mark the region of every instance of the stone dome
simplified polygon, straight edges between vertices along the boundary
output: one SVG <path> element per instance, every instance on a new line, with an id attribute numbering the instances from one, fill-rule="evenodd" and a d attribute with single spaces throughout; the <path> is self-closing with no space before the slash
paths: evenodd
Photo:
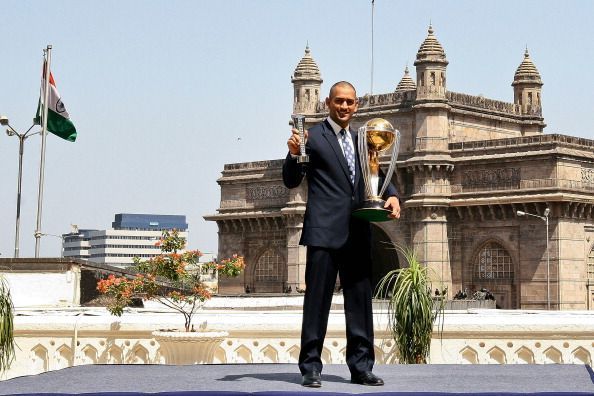
<path id="1" fill-rule="evenodd" d="M 426 38 L 421 45 L 417 53 L 416 58 L 415 65 L 425 61 L 441 62 L 447 64 L 446 55 L 444 50 L 442 46 L 436 38 L 433 31 L 432 25 L 429 25 L 428 34 Z"/>
<path id="2" fill-rule="evenodd" d="M 536 67 L 531 59 L 529 55 L 528 49 L 525 50 L 524 59 L 518 67 L 515 73 L 514 78 L 512 85 L 515 85 L 521 83 L 536 83 L 542 85 L 541 77 Z"/>
<path id="3" fill-rule="evenodd" d="M 408 66 L 406 66 L 404 73 L 404 75 L 398 84 L 395 90 L 395 92 L 400 92 L 412 90 L 416 90 L 416 85 L 412 78 L 410 77 L 409 72 Z"/>
<path id="4" fill-rule="evenodd" d="M 317 81 L 322 82 L 321 75 L 318 66 L 312 56 L 308 45 L 305 49 L 305 54 L 296 67 L 292 77 L 292 82 L 299 80 L 313 80 Z"/>

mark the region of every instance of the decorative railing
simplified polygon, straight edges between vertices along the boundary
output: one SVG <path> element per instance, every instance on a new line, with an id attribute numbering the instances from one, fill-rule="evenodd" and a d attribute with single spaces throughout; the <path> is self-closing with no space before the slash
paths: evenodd
<path id="1" fill-rule="evenodd" d="M 100 307 L 93 310 L 55 311 L 46 310 L 17 312 L 15 333 L 17 345 L 16 358 L 9 370 L 3 373 L 2 378 L 10 378 L 86 364 L 176 364 L 175 359 L 167 361 L 159 343 L 151 334 L 153 330 L 174 326 L 180 318 L 176 315 L 129 309 L 121 318 L 110 317 Z M 594 352 L 591 333 L 594 326 L 594 312 L 503 311 L 489 309 L 473 311 L 454 311 L 446 313 L 441 340 L 436 330 L 432 343 L 430 364 L 503 364 L 546 363 L 591 365 Z M 201 312 L 197 317 L 211 328 L 226 330 L 229 334 L 214 351 L 211 363 L 296 363 L 299 355 L 301 316 L 301 309 L 285 310 L 272 310 L 268 308 L 264 314 L 254 311 L 222 310 Z M 326 341 L 322 353 L 322 361 L 327 364 L 345 364 L 344 314 L 340 309 L 331 311 Z M 377 364 L 392 364 L 398 362 L 393 341 L 389 333 L 386 312 L 382 309 L 375 309 L 375 348 Z"/>
<path id="2" fill-rule="evenodd" d="M 465 151 L 482 150 L 492 148 L 505 148 L 516 147 L 526 145 L 557 144 L 568 145 L 588 149 L 594 149 L 594 140 L 557 134 L 542 134 L 538 135 L 524 136 L 523 137 L 487 140 L 450 143 L 449 150 L 454 151 Z"/>
<path id="3" fill-rule="evenodd" d="M 460 105 L 506 113 L 509 114 L 516 115 L 520 114 L 520 106 L 513 103 L 506 102 L 485 98 L 481 96 L 475 96 L 456 92 L 446 91 L 446 97 L 449 103 L 453 105 Z"/>
<path id="4" fill-rule="evenodd" d="M 556 189 L 577 191 L 590 193 L 594 193 L 594 182 L 560 179 L 531 179 L 525 180 L 495 183 L 459 184 L 434 184 L 414 186 L 406 191 L 407 195 L 422 194 L 447 195 L 453 194 L 468 193 L 501 191 L 518 190 L 520 189 L 524 191 L 531 190 Z"/>
<path id="5" fill-rule="evenodd" d="M 451 194 L 451 186 L 448 184 L 440 184 L 438 185 L 426 185 L 414 186 L 412 189 L 411 194 L 428 194 L 443 195 L 447 195 Z"/>
<path id="6" fill-rule="evenodd" d="M 521 180 L 517 182 L 512 182 L 492 184 L 482 184 L 472 185 L 456 184 L 450 186 L 452 194 L 461 193 L 487 191 L 495 191 L 500 190 L 504 191 L 511 190 L 531 190 L 554 189 L 573 190 L 585 192 L 594 192 L 594 183 L 583 181 L 552 178 L 548 179 L 535 179 Z"/>
<path id="7" fill-rule="evenodd" d="M 224 164 L 224 171 L 233 170 L 247 170 L 267 168 L 279 168 L 283 165 L 284 159 L 280 159 L 276 160 L 270 160 L 258 161 L 239 163 Z"/>
<path id="8" fill-rule="evenodd" d="M 446 137 L 415 137 L 415 150 L 426 150 L 430 149 L 447 150 L 448 148 L 448 143 L 449 139 Z"/>
<path id="9" fill-rule="evenodd" d="M 397 92 L 373 95 L 366 95 L 358 98 L 359 104 L 359 109 L 362 109 L 380 106 L 393 106 L 415 101 L 416 92 L 414 89 L 409 91 Z M 317 107 L 317 113 L 324 113 L 329 112 L 325 101 L 319 101 Z"/>

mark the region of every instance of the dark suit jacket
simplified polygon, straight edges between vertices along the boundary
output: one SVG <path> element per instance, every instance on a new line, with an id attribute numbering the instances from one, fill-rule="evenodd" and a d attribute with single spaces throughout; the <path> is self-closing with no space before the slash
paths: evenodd
<path id="1" fill-rule="evenodd" d="M 308 129 L 308 138 L 306 144 L 306 151 L 311 161 L 306 165 L 300 164 L 289 153 L 283 165 L 283 180 L 286 188 L 295 188 L 300 184 L 305 174 L 307 174 L 308 186 L 307 204 L 300 243 L 301 245 L 322 247 L 336 249 L 344 246 L 350 236 L 352 240 L 359 240 L 367 244 L 369 239 L 370 227 L 369 223 L 351 216 L 352 211 L 360 206 L 365 197 L 365 190 L 358 156 L 357 131 L 350 129 L 354 145 L 356 162 L 356 172 L 354 186 L 350 182 L 348 166 L 336 136 L 327 120 Z M 396 188 L 390 183 L 383 197 L 397 196 Z M 380 187 L 382 181 L 380 176 Z"/>

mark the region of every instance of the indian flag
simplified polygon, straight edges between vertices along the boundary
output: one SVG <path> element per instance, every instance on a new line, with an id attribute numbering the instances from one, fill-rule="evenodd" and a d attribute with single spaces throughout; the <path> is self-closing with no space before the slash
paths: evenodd
<path id="1" fill-rule="evenodd" d="M 53 75 L 50 70 L 50 78 L 48 102 L 48 111 L 47 130 L 52 133 L 66 140 L 73 142 L 76 140 L 77 134 L 76 129 L 70 118 L 70 117 L 62 101 L 54 80 Z M 45 69 L 46 65 L 44 62 L 44 70 L 42 74 L 41 95 L 35 119 L 41 126 L 43 115 L 43 108 L 42 104 L 44 99 L 45 75 Z"/>

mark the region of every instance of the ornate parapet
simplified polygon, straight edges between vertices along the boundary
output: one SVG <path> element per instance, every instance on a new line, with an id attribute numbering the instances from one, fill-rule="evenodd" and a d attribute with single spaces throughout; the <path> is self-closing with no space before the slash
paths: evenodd
<path id="1" fill-rule="evenodd" d="M 393 107 L 404 106 L 411 106 L 416 97 L 416 90 L 411 90 L 409 91 L 397 92 L 373 95 L 367 95 L 358 98 L 359 102 L 359 111 L 366 109 L 371 109 L 376 107 L 389 106 Z M 327 113 L 328 109 L 325 101 L 319 101 L 317 107 L 317 113 Z"/>
<path id="2" fill-rule="evenodd" d="M 521 150 L 525 151 L 530 147 L 542 150 L 549 147 L 558 147 L 582 150 L 585 152 L 591 152 L 594 148 L 594 140 L 557 134 L 537 135 L 500 139 L 474 141 L 449 143 L 448 147 L 451 152 L 455 152 L 459 154 L 465 154 L 469 156 L 475 156 L 477 150 L 490 150 L 501 149 L 517 151 Z"/>
<path id="3" fill-rule="evenodd" d="M 513 103 L 484 98 L 483 96 L 477 96 L 447 91 L 446 96 L 449 104 L 453 107 L 458 106 L 467 107 L 494 112 L 504 113 L 510 115 L 520 115 L 520 106 Z"/>
<path id="4" fill-rule="evenodd" d="M 23 311 L 15 318 L 16 358 L 9 370 L 3 373 L 2 378 L 10 378 L 86 364 L 159 364 L 165 362 L 163 350 L 151 332 L 161 328 L 171 328 L 180 324 L 181 315 L 152 309 L 130 309 L 120 318 L 112 317 L 102 308 L 75 310 L 41 310 Z M 591 364 L 594 353 L 592 330 L 594 326 L 594 311 L 567 312 L 523 311 L 488 310 L 446 312 L 441 340 L 435 330 L 429 363 L 440 364 L 485 364 L 489 363 L 510 364 L 537 363 Z M 207 322 L 207 329 L 224 330 L 230 334 L 216 347 L 213 356 L 213 363 L 296 363 L 299 355 L 301 319 L 301 308 L 297 302 L 302 296 L 297 295 L 294 303 L 287 302 L 281 307 L 272 308 L 266 299 L 252 299 L 251 307 L 243 307 L 247 298 L 241 297 L 229 303 L 234 309 L 213 308 L 200 311 L 196 319 L 197 326 Z M 345 364 L 344 313 L 340 310 L 333 310 L 330 315 L 327 336 L 322 355 L 324 364 Z M 393 340 L 388 332 L 387 314 L 384 308 L 376 306 L 374 310 L 376 363 L 381 364 L 393 364 L 398 362 Z M 217 297 L 209 302 L 216 303 Z"/>

